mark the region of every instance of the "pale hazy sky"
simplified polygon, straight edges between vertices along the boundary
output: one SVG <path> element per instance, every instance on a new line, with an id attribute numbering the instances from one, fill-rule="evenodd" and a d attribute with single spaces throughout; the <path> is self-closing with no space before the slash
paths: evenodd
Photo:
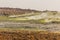
<path id="1" fill-rule="evenodd" d="M 19 8 L 23 8 L 32 9 L 43 10 L 47 10 L 45 9 L 50 10 L 59 10 L 60 12 L 60 0 L 0 0 L 0 7 L 8 7 Z"/>

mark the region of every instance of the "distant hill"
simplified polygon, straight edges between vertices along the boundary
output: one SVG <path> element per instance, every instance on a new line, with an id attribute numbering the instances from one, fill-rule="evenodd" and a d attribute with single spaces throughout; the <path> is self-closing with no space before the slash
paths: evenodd
<path id="1" fill-rule="evenodd" d="M 0 7 L 0 15 L 18 15 L 26 13 L 36 12 L 40 12 L 40 11 L 27 9 L 15 8 L 4 8 Z"/>
<path id="2" fill-rule="evenodd" d="M 57 13 L 57 11 L 47 11 L 49 10 L 41 11 L 35 10 L 27 9 L 15 8 L 4 7 L 0 7 L 0 16 L 3 15 L 18 15 L 28 13 L 33 13 L 31 12 L 38 13 L 45 13 L 46 12 Z"/>

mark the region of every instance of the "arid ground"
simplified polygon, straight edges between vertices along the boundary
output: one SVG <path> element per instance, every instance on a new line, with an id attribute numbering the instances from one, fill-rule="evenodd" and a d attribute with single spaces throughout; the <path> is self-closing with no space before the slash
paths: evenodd
<path id="1" fill-rule="evenodd" d="M 0 8 L 0 40 L 60 40 L 60 12 L 54 11 L 47 11 L 49 10 L 44 11 L 40 11 L 27 9 L 13 8 Z"/>
<path id="2" fill-rule="evenodd" d="M 13 30 L 15 31 L 11 30 L 6 30 L 4 31 L 0 30 L 0 40 L 60 40 L 60 33 L 53 33 L 46 31 L 35 31 L 23 30 Z"/>
<path id="3" fill-rule="evenodd" d="M 0 31 L 0 40 L 60 40 L 60 26 L 59 28 L 60 23 L 53 23 L 49 24 L 51 23 L 47 24 L 32 24 L 26 23 L 22 23 L 16 22 L 18 23 L 14 22 L 0 22 L 0 28 L 1 26 Z M 17 27 L 16 28 L 16 26 L 17 26 Z"/>

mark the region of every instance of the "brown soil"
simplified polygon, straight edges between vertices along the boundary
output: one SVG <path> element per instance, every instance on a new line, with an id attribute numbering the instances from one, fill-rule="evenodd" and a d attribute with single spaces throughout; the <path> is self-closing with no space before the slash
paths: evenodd
<path id="1" fill-rule="evenodd" d="M 60 34 L 58 33 L 53 33 L 45 31 L 31 31 L 23 30 L 20 30 L 16 31 L 0 31 L 0 40 L 60 40 Z"/>

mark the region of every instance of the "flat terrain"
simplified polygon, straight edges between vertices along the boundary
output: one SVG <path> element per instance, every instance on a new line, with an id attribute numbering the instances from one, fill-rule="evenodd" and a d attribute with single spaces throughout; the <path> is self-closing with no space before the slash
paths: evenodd
<path id="1" fill-rule="evenodd" d="M 40 24 L 30 23 L 26 23 L 14 22 L 0 22 L 0 28 L 4 28 L 15 29 L 26 29 L 33 30 L 31 29 L 38 30 L 43 30 L 47 31 L 56 32 L 56 31 L 60 32 L 60 23 L 54 23 L 44 24 Z"/>

